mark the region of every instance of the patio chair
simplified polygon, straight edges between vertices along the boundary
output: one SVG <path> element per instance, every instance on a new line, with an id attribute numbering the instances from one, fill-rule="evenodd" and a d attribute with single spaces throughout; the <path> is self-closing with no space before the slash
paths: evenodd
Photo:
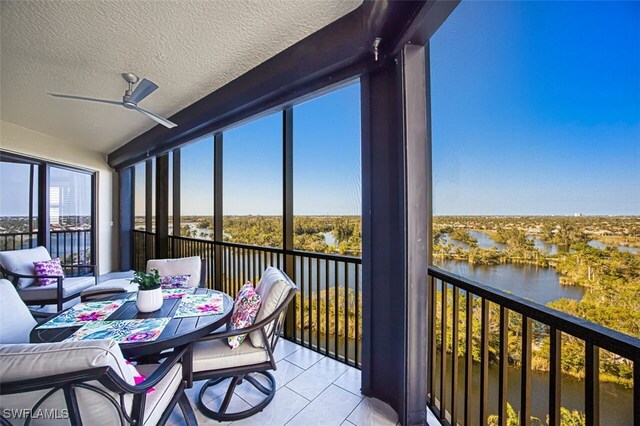
<path id="1" fill-rule="evenodd" d="M 137 365 L 137 373 L 125 360 L 117 343 L 110 339 L 37 344 L 16 344 L 0 345 L 0 391 L 3 415 L 0 419 L 2 424 L 26 424 L 41 425 L 61 422 L 60 418 L 67 418 L 63 423 L 75 425 L 121 425 L 152 426 L 165 424 L 177 404 L 179 404 L 187 425 L 198 425 L 193 410 L 184 391 L 187 382 L 183 376 L 182 362 L 189 350 L 188 346 L 178 349 L 161 364 L 147 365 Z M 147 378 L 136 384 L 138 372 Z"/>
<path id="2" fill-rule="evenodd" d="M 207 265 L 207 259 L 200 259 L 200 256 L 189 257 L 170 259 L 151 259 L 147 261 L 146 272 L 148 273 L 153 269 L 157 269 L 160 275 L 163 276 L 190 275 L 188 285 L 192 287 L 206 287 Z"/>
<path id="3" fill-rule="evenodd" d="M 274 351 L 279 339 L 288 305 L 294 297 L 298 288 L 285 273 L 275 268 L 270 267 L 265 271 L 255 291 L 261 296 L 262 303 L 254 324 L 245 328 L 214 333 L 202 339 L 194 344 L 192 354 L 192 380 L 208 380 L 201 389 L 197 401 L 200 412 L 213 419 L 220 421 L 233 421 L 243 419 L 263 410 L 275 396 L 277 382 L 269 370 L 276 370 L 276 361 L 274 357 Z M 232 413 L 227 412 L 236 387 L 245 380 L 265 396 L 262 401 L 250 409 Z M 230 378 L 230 383 L 220 407 L 215 410 L 206 406 L 202 400 L 208 388 L 218 384 Z M 248 335 L 240 346 L 232 350 L 227 343 L 227 338 L 248 333 Z"/>
<path id="4" fill-rule="evenodd" d="M 35 248 L 0 252 L 0 271 L 4 276 L 12 281 L 18 291 L 21 299 L 28 305 L 56 305 L 58 311 L 62 311 L 64 303 L 80 296 L 82 291 L 96 284 L 95 269 L 93 265 L 61 265 L 65 269 L 85 269 L 91 271 L 91 276 L 62 277 L 58 276 L 36 276 L 33 261 L 51 260 L 51 256 L 45 247 L 40 246 Z M 40 285 L 38 278 L 55 278 L 56 282 L 45 285 Z"/>
<path id="5" fill-rule="evenodd" d="M 198 256 L 173 259 L 152 259 L 147 261 L 146 271 L 149 272 L 153 269 L 158 269 L 160 276 L 185 275 L 190 275 L 188 285 L 195 287 L 205 287 L 206 281 L 206 271 L 207 259 L 202 259 Z M 130 279 L 115 279 L 98 284 L 82 291 L 81 296 L 82 301 L 88 301 L 103 298 L 108 296 L 137 290 L 137 285 L 130 283 Z"/>

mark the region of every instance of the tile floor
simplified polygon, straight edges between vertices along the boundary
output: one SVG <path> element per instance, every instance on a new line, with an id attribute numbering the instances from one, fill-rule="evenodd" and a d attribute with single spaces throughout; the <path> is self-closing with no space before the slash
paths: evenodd
<path id="1" fill-rule="evenodd" d="M 330 425 L 359 426 L 370 425 L 381 426 L 397 424 L 397 416 L 393 409 L 379 400 L 365 397 L 360 394 L 360 371 L 285 340 L 281 339 L 275 352 L 278 368 L 274 373 L 278 390 L 272 402 L 261 412 L 244 420 L 233 422 L 233 425 L 282 425 L 293 426 Z M 236 388 L 235 396 L 232 400 L 229 411 L 246 409 L 260 401 L 262 395 L 250 384 L 244 383 Z M 205 404 L 213 408 L 220 407 L 228 381 L 209 389 L 204 399 Z M 192 389 L 187 391 L 192 402 L 199 425 L 217 425 L 222 424 L 206 417 L 196 409 L 195 400 L 204 382 L 197 382 Z M 181 412 L 177 408 L 168 422 L 168 426 L 175 426 L 184 424 Z M 432 415 L 429 419 L 429 425 L 440 425 Z"/>

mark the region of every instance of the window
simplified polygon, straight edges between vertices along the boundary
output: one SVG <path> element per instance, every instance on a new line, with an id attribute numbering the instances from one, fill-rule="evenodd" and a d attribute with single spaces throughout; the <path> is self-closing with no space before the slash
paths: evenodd
<path id="1" fill-rule="evenodd" d="M 360 84 L 354 84 L 295 107 L 293 111 L 294 149 L 294 248 L 300 250 L 318 252 L 329 252 L 361 256 L 361 175 L 360 136 Z"/>
<path id="2" fill-rule="evenodd" d="M 223 182 L 224 240 L 233 242 L 272 247 L 282 247 L 282 239 L 282 114 L 278 113 L 254 121 L 225 133 L 223 139 Z"/>
<path id="3" fill-rule="evenodd" d="M 194 238 L 214 240 L 214 205 L 213 196 L 214 192 L 213 181 L 214 164 L 213 149 L 213 135 L 207 135 L 182 148 L 180 152 L 180 168 L 181 173 L 180 180 L 181 236 Z"/>
<path id="4" fill-rule="evenodd" d="M 6 161 L 2 160 L 0 164 L 0 251 L 33 247 L 37 246 L 38 218 L 38 165 Z"/>
<path id="5" fill-rule="evenodd" d="M 50 252 L 53 257 L 60 257 L 62 264 L 91 264 L 92 220 L 92 179 L 90 174 L 51 166 L 50 171 L 49 198 L 49 216 L 51 233 L 50 240 Z"/>

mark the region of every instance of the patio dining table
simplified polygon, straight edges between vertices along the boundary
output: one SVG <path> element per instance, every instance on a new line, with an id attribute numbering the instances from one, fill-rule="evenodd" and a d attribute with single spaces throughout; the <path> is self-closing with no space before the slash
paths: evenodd
<path id="1" fill-rule="evenodd" d="M 182 299 L 178 298 L 164 299 L 162 307 L 156 311 L 148 313 L 141 313 L 137 309 L 135 300 L 131 300 L 132 293 L 122 293 L 99 299 L 104 301 L 126 299 L 122 305 L 109 316 L 105 320 L 121 320 L 155 318 L 169 318 L 169 321 L 158 337 L 154 341 L 120 343 L 121 350 L 126 358 L 137 358 L 161 353 L 166 350 L 189 344 L 225 325 L 230 320 L 233 310 L 233 301 L 231 297 L 223 292 L 199 288 L 195 290 L 195 295 L 221 295 L 223 299 L 223 309 L 221 313 L 207 315 L 176 318 L 175 316 Z M 68 327 L 48 328 L 34 328 L 29 336 L 32 343 L 40 343 L 57 342 L 65 340 L 80 328 L 80 326 L 72 326 Z"/>

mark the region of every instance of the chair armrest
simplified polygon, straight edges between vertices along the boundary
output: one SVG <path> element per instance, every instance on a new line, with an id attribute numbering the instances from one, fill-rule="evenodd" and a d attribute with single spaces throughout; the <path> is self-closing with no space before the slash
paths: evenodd
<path id="1" fill-rule="evenodd" d="M 235 336 L 252 332 L 261 329 L 263 333 L 266 333 L 265 327 L 273 321 L 280 315 L 281 315 L 284 308 L 278 309 L 265 318 L 258 322 L 253 324 L 250 326 L 239 329 L 232 330 L 221 333 L 210 334 L 199 339 L 200 341 L 215 340 Z M 283 303 L 283 306 L 288 306 L 291 301 L 297 292 L 292 290 Z"/>

